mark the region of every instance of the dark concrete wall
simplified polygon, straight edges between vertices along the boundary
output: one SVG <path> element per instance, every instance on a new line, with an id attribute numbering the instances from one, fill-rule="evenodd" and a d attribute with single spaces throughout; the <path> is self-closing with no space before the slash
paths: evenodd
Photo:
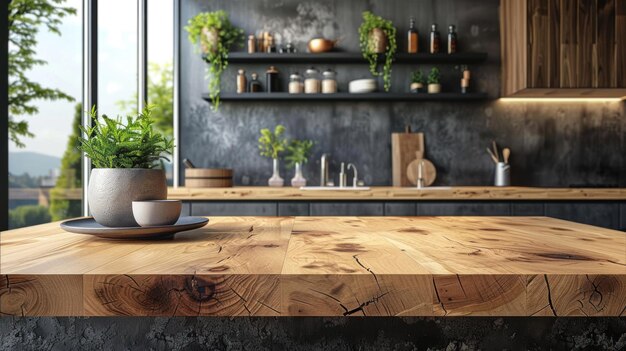
<path id="1" fill-rule="evenodd" d="M 443 0 L 417 1 L 385 0 L 369 1 L 355 0 L 209 1 L 183 1 L 182 24 L 201 11 L 227 9 L 233 22 L 248 33 L 265 30 L 275 33 L 281 42 L 292 41 L 303 52 L 308 39 L 321 35 L 331 38 L 342 37 L 341 48 L 347 51 L 358 51 L 358 28 L 363 10 L 370 10 L 394 21 L 398 29 L 400 50 L 404 49 L 404 36 L 410 15 L 416 17 L 422 41 L 425 42 L 429 25 L 436 21 L 444 34 L 448 24 L 457 24 L 460 50 L 488 52 L 489 60 L 484 64 L 471 66 L 473 72 L 472 89 L 489 92 L 491 101 L 475 103 L 443 102 L 398 103 L 268 102 L 226 102 L 214 113 L 200 96 L 207 91 L 204 70 L 205 64 L 186 39 L 182 41 L 181 132 L 180 153 L 202 167 L 230 167 L 236 170 L 236 183 L 242 185 L 265 185 L 271 171 L 271 162 L 259 156 L 256 142 L 260 128 L 285 124 L 290 137 L 314 139 L 317 143 L 312 160 L 305 168 L 305 174 L 312 184 L 318 184 L 319 155 L 331 152 L 335 176 L 339 162 L 354 162 L 368 185 L 385 185 L 391 183 L 390 133 L 403 130 L 405 123 L 426 134 L 427 157 L 438 167 L 438 185 L 486 185 L 491 183 L 493 165 L 485 151 L 492 138 L 512 149 L 512 179 L 514 185 L 555 186 L 584 185 L 626 186 L 626 159 L 623 155 L 626 127 L 624 103 L 507 103 L 498 101 L 500 82 L 500 54 L 498 8 L 499 0 Z M 330 67 L 337 71 L 341 89 L 345 91 L 349 80 L 370 76 L 365 65 L 314 65 L 319 69 Z M 223 76 L 223 91 L 234 91 L 236 70 L 243 67 L 248 72 L 263 73 L 267 67 L 263 65 L 232 66 Z M 397 64 L 393 71 L 393 91 L 406 91 L 413 67 Z M 460 74 L 454 66 L 440 66 L 443 71 L 445 90 L 456 90 Z M 304 72 L 308 65 L 277 65 L 284 81 L 292 71 Z M 282 170 L 283 178 L 292 178 L 292 171 Z M 420 68 L 426 72 L 431 66 L 425 65 Z"/>
<path id="2" fill-rule="evenodd" d="M 531 320 L 523 318 L 364 318 L 233 318 L 128 318 L 1 318 L 0 323 L 0 351 L 27 350 L 263 350 L 483 350 L 622 350 L 626 347 L 626 320 L 614 318 L 537 318 Z"/>

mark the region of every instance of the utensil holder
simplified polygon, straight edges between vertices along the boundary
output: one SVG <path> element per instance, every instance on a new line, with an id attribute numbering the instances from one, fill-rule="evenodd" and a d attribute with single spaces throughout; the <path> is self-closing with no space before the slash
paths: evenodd
<path id="1" fill-rule="evenodd" d="M 496 165 L 495 171 L 494 184 L 496 186 L 510 186 L 510 165 L 503 162 L 498 162 Z"/>

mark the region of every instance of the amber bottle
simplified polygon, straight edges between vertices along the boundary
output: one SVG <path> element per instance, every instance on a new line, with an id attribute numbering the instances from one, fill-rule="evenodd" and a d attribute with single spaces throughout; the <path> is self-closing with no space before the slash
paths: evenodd
<path id="1" fill-rule="evenodd" d="M 431 54 L 435 54 L 440 52 L 440 43 L 441 41 L 439 32 L 437 30 L 437 26 L 436 24 L 432 24 L 431 28 L 430 39 L 430 52 Z"/>
<path id="2" fill-rule="evenodd" d="M 410 22 L 410 26 L 408 31 L 407 40 L 407 52 L 410 53 L 418 53 L 419 51 L 419 34 L 415 27 L 415 19 L 411 17 Z"/>

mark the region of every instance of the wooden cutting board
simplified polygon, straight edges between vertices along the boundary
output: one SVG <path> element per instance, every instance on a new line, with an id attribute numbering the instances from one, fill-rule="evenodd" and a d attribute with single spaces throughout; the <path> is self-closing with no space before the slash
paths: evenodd
<path id="1" fill-rule="evenodd" d="M 425 150 L 424 143 L 424 137 L 423 133 L 414 133 L 406 132 L 404 133 L 392 133 L 392 172 L 393 186 L 404 187 L 412 185 L 407 176 L 407 167 L 412 161 L 416 159 L 416 151 L 423 159 Z"/>
<path id="2" fill-rule="evenodd" d="M 434 164 L 430 161 L 426 159 L 421 158 L 417 158 L 412 161 L 407 167 L 407 179 L 413 186 L 417 186 L 418 172 L 418 166 L 420 162 L 424 162 L 423 165 L 423 170 L 424 186 L 429 186 L 433 184 L 436 178 L 437 173 Z"/>

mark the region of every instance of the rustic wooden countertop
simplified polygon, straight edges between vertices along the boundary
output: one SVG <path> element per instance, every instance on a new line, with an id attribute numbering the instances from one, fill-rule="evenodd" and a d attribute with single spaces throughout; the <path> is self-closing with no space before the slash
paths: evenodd
<path id="1" fill-rule="evenodd" d="M 620 232 L 543 217 L 212 217 L 205 228 L 179 234 L 171 241 L 111 241 L 62 231 L 56 223 L 3 232 L 0 237 L 0 314 L 32 316 L 104 316 L 121 315 L 144 316 L 194 316 L 198 315 L 251 316 L 456 316 L 460 315 L 503 316 L 626 316 L 626 235 Z"/>
<path id="2" fill-rule="evenodd" d="M 413 200 L 626 200 L 626 188 L 550 188 L 528 187 L 488 187 L 469 186 L 465 187 L 431 187 L 422 189 L 395 187 L 373 187 L 369 190 L 362 191 L 344 190 L 301 190 L 297 188 L 289 187 L 274 188 L 270 187 L 197 188 L 169 188 L 168 198 L 189 201 L 255 201 L 259 200 L 278 201 L 322 201 L 327 200 L 342 201 L 369 200 L 390 201 Z"/>

